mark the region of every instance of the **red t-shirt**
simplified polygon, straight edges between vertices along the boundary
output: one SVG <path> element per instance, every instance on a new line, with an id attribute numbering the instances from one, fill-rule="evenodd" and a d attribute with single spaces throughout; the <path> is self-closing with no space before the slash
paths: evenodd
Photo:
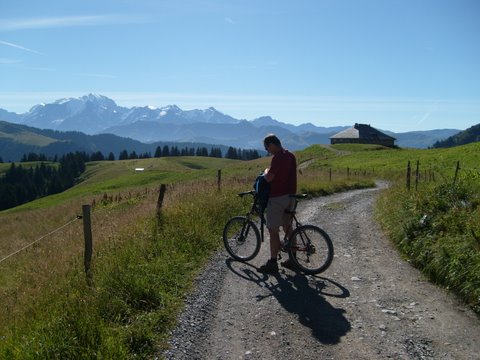
<path id="1" fill-rule="evenodd" d="M 296 193 L 297 184 L 296 169 L 296 159 L 294 154 L 285 149 L 281 149 L 283 150 L 273 156 L 270 167 L 269 172 L 275 175 L 275 176 L 271 183 L 270 197 L 274 197 Z"/>

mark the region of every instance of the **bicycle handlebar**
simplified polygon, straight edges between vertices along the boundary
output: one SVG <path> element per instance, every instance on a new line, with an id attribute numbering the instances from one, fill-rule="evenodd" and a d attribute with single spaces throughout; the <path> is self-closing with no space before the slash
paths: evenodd
<path id="1" fill-rule="evenodd" d="M 297 199 L 303 199 L 307 197 L 309 195 L 304 193 L 302 194 L 294 194 L 288 195 L 291 197 Z M 237 195 L 241 197 L 248 195 L 255 195 L 256 192 L 253 190 L 250 191 L 242 192 Z"/>
<path id="2" fill-rule="evenodd" d="M 255 193 L 255 191 L 251 190 L 253 191 L 242 192 L 237 195 L 241 197 L 242 197 L 246 195 L 254 195 Z"/>

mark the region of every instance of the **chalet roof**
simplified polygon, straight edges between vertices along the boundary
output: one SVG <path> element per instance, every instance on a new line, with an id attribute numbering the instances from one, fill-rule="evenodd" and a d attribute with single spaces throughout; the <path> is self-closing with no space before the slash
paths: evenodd
<path id="1" fill-rule="evenodd" d="M 330 139 L 336 139 L 340 138 L 345 139 L 370 139 L 375 140 L 373 139 L 382 140 L 397 140 L 390 136 L 385 134 L 374 128 L 369 125 L 363 124 L 356 124 L 352 127 L 338 133 L 330 137 Z"/>

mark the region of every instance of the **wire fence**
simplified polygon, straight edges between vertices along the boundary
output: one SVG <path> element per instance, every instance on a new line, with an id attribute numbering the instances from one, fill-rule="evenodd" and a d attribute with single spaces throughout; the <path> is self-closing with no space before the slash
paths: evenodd
<path id="1" fill-rule="evenodd" d="M 0 259 L 0 263 L 14 256 L 30 247 L 44 239 L 54 234 L 68 226 L 78 220 L 81 219 L 81 216 L 77 216 L 77 217 L 73 219 L 65 224 L 61 226 L 42 236 L 34 241 L 30 243 L 10 254 Z"/>
<path id="2" fill-rule="evenodd" d="M 152 205 L 149 212 L 156 209 L 157 216 L 160 216 L 163 200 L 167 186 L 163 184 L 158 188 L 145 188 L 144 190 L 121 192 L 114 195 L 105 193 L 92 199 L 82 206 L 81 214 L 61 225 L 41 236 L 25 245 L 20 244 L 18 249 L 11 248 L 7 256 L 0 257 L 0 265 L 5 264 L 10 259 L 28 253 L 28 249 L 41 242 L 43 244 L 47 243 L 41 253 L 35 253 L 34 257 L 44 259 L 47 254 L 55 256 L 46 261 L 40 260 L 32 260 L 29 274 L 38 273 L 36 266 L 51 268 L 46 270 L 49 274 L 52 270 L 56 272 L 61 272 L 68 268 L 68 263 L 80 254 L 81 241 L 84 243 L 83 256 L 84 269 L 88 286 L 93 284 L 92 264 L 94 236 L 98 237 L 101 242 L 117 237 L 119 228 L 115 226 L 115 221 L 123 223 L 120 219 L 116 219 L 117 210 L 122 210 L 126 204 L 135 208 L 146 202 Z M 80 219 L 84 228 L 71 227 L 73 234 L 67 235 L 71 231 L 66 229 Z M 67 245 L 64 241 L 66 236 L 76 238 L 74 245 Z M 66 266 L 55 266 L 55 270 L 50 265 L 52 261 L 65 263 Z M 92 229 L 91 215 L 95 216 L 96 224 Z M 49 238 L 56 243 L 45 242 Z M 18 264 L 12 263 L 13 268 L 17 268 Z M 110 235 L 105 233 L 110 230 Z M 127 217 L 132 218 L 130 213 Z"/>

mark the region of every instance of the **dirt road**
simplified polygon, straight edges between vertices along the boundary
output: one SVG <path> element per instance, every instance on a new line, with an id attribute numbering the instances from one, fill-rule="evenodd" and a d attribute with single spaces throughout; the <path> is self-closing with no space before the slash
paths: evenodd
<path id="1" fill-rule="evenodd" d="M 373 206 L 378 189 L 360 190 L 302 202 L 299 206 L 300 219 L 305 223 L 314 223 L 325 229 L 333 240 L 336 254 L 332 266 L 320 276 L 307 276 L 284 269 L 276 276 L 259 274 L 256 270 L 268 257 L 268 242 L 262 245 L 260 255 L 248 264 L 230 260 L 225 253 L 217 254 L 198 281 L 197 291 L 187 300 L 185 311 L 179 319 L 179 326 L 172 335 L 172 350 L 162 355 L 169 359 L 428 359 L 480 359 L 480 319 L 452 296 L 426 281 L 418 271 L 402 260 L 373 219 Z"/>

